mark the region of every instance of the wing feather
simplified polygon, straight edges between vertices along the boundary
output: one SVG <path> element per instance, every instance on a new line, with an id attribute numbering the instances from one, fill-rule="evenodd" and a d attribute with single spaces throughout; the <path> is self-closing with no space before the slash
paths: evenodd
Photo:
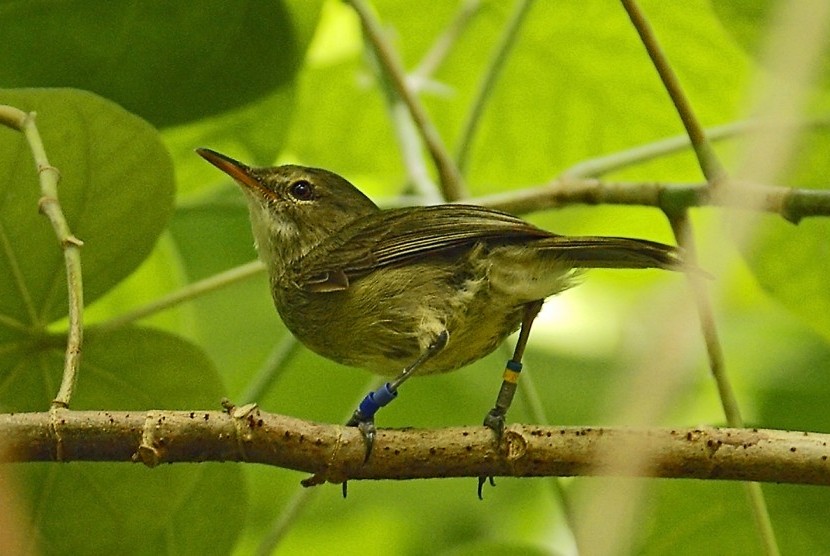
<path id="1" fill-rule="evenodd" d="M 317 291 L 334 291 L 347 288 L 350 282 L 377 269 L 433 255 L 444 255 L 451 250 L 470 248 L 480 242 L 493 246 L 533 243 L 533 247 L 557 259 L 567 260 L 576 268 L 662 268 L 676 270 L 682 268 L 683 262 L 676 248 L 652 241 L 617 237 L 572 237 L 553 234 L 512 215 L 478 206 L 453 204 L 386 210 L 364 217 L 362 221 L 351 223 L 311 251 L 296 267 L 300 271 L 292 278 L 301 288 Z"/>
<path id="2" fill-rule="evenodd" d="M 351 279 L 381 267 L 393 265 L 432 254 L 443 253 L 449 250 L 471 246 L 480 241 L 506 243 L 558 237 L 512 215 L 472 205 L 437 205 L 426 207 L 415 207 L 382 211 L 351 224 L 312 250 L 298 266 L 304 270 L 298 280 L 301 285 L 318 280 L 320 276 L 344 274 Z"/>

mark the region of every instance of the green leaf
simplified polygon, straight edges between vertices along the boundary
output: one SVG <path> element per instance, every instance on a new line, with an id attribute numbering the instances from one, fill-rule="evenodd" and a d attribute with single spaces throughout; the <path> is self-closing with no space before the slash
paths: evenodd
<path id="1" fill-rule="evenodd" d="M 174 554 L 228 554 L 243 524 L 246 511 L 247 495 L 240 467 L 229 464 L 208 464 L 168 466 L 150 469 L 138 465 L 95 463 L 76 463 L 64 465 L 45 463 L 19 466 L 15 471 L 28 507 L 34 511 L 33 527 L 39 532 L 36 541 L 42 554 L 120 554 L 143 555 Z"/>
<path id="2" fill-rule="evenodd" d="M 176 466 L 152 469 L 124 464 L 75 463 L 67 465 L 31 464 L 18 469 L 28 505 L 35 512 L 41 547 L 47 553 L 89 553 L 90 531 L 94 531 L 95 552 L 105 554 L 213 553 L 229 551 L 240 528 L 247 500 L 239 466 L 231 465 Z M 217 408 L 224 391 L 215 368 L 198 347 L 170 334 L 143 328 L 129 328 L 103 335 L 90 332 L 85 348 L 73 409 L 146 410 L 150 409 Z M 51 348 L 47 346 L 0 359 L 0 405 L 4 411 L 31 411 L 47 407 L 62 368 L 63 348 L 57 341 Z"/>
<path id="3" fill-rule="evenodd" d="M 762 64 L 767 62 L 762 55 L 765 39 L 775 23 L 781 19 L 781 11 L 789 8 L 786 3 L 773 0 L 732 0 L 728 2 L 712 1 L 712 10 L 719 18 L 724 28 L 733 35 L 738 44 L 752 57 Z M 830 59 L 825 55 L 820 61 L 820 80 L 825 87 L 830 79 Z"/>
<path id="4" fill-rule="evenodd" d="M 281 150 L 294 118 L 297 92 L 296 77 L 299 70 L 299 60 L 303 59 L 312 40 L 321 8 L 321 0 L 287 0 L 282 3 L 282 9 L 290 20 L 293 59 L 286 58 L 287 53 L 279 47 L 284 37 L 269 34 L 254 36 L 246 33 L 246 40 L 259 41 L 252 47 L 265 51 L 276 50 L 280 57 L 277 64 L 254 60 L 245 60 L 240 64 L 232 52 L 226 52 L 224 57 L 218 56 L 211 62 L 222 68 L 223 75 L 208 86 L 218 95 L 223 95 L 227 101 L 222 112 L 205 118 L 189 120 L 178 125 L 164 127 L 163 137 L 173 157 L 179 179 L 179 197 L 214 188 L 219 184 L 228 182 L 227 178 L 193 152 L 195 147 L 206 146 L 252 164 L 271 164 Z M 248 102 L 241 102 L 249 96 L 250 86 L 246 76 L 251 73 L 263 73 L 279 76 L 280 82 Z M 181 99 L 185 110 L 195 104 L 193 98 Z M 263 9 L 259 3 L 252 3 L 252 11 Z M 161 83 L 156 94 L 167 94 Z M 272 10 L 270 3 L 267 10 Z"/>
<path id="5" fill-rule="evenodd" d="M 190 305 L 195 316 L 192 332 L 217 364 L 233 397 L 243 390 L 275 344 L 287 333 L 279 319 L 270 296 L 266 272 L 229 286 L 214 294 L 202 296 Z M 226 189 L 199 204 L 178 210 L 170 224 L 170 232 L 178 252 L 183 270 L 191 280 L 198 280 L 256 259 L 247 207 L 239 187 L 229 185 Z"/>
<path id="6" fill-rule="evenodd" d="M 471 152 L 467 179 L 472 196 L 544 183 L 575 162 L 682 133 L 683 128 L 623 8 L 616 2 L 534 2 L 501 76 L 494 87 Z M 343 174 L 372 194 L 374 189 L 388 196 L 399 193 L 406 178 L 389 113 L 371 64 L 367 64 L 359 51 L 331 59 L 311 59 L 300 75 L 300 91 L 287 153 L 297 162 L 322 166 Z M 737 117 L 744 92 L 741 80 L 748 68 L 744 54 L 719 27 L 706 1 L 686 3 L 683 10 L 664 9 L 659 2 L 646 2 L 644 6 L 704 125 L 715 125 Z M 482 5 L 420 95 L 451 153 L 456 146 L 464 120 L 514 4 L 491 1 Z M 401 51 L 407 70 L 414 70 L 453 18 L 458 6 L 453 3 L 373 1 L 389 39 Z M 688 154 L 654 163 L 647 173 L 638 168 L 630 174 L 638 179 L 701 179 L 694 157 Z M 348 20 L 344 27 L 360 26 L 356 20 Z M 721 84 L 717 89 L 706 85 L 714 80 Z"/>
<path id="7" fill-rule="evenodd" d="M 217 407 L 224 392 L 215 370 L 200 348 L 168 333 L 142 328 L 129 328 L 110 333 L 99 333 L 93 329 L 87 333 L 76 392 L 72 400 L 72 409 L 103 409 L 124 410 L 198 408 Z M 0 405 L 3 411 L 21 412 L 43 410 L 53 398 L 60 380 L 63 364 L 65 338 L 61 335 L 18 345 L 18 349 L 0 359 Z"/>
<path id="8" fill-rule="evenodd" d="M 0 90 L 0 103 L 39 113 L 37 123 L 50 163 L 60 171 L 59 200 L 72 232 L 85 243 L 81 252 L 85 300 L 88 305 L 133 271 L 149 253 L 171 215 L 174 189 L 174 177 L 170 159 L 156 132 L 150 125 L 111 102 L 90 93 L 68 89 L 48 90 Z M 29 147 L 22 134 L 3 127 L 0 131 L 0 303 L 0 322 L 11 321 L 23 327 L 39 328 L 67 314 L 67 296 L 63 254 L 49 222 L 37 210 L 41 190 Z"/>
<path id="9" fill-rule="evenodd" d="M 159 126 L 173 125 L 215 114 L 255 101 L 292 80 L 303 58 L 304 49 L 297 36 L 298 31 L 293 12 L 302 4 L 291 2 L 240 2 L 230 5 L 220 0 L 178 2 L 174 4 L 160 0 L 135 3 L 82 0 L 73 2 L 26 2 L 6 4 L 0 14 L 0 25 L 4 30 L 4 39 L 0 45 L 0 81 L 11 87 L 51 86 L 74 87 L 90 90 L 115 101 Z M 301 9 L 314 13 L 320 3 L 305 3 Z"/>
<path id="10" fill-rule="evenodd" d="M 764 215 L 759 221 L 757 227 L 753 229 L 754 236 L 749 244 L 742 247 L 742 253 L 762 287 L 815 330 L 830 341 L 830 291 L 826 278 L 830 273 L 830 246 L 827 240 L 830 235 L 830 221 L 826 218 L 807 218 L 794 225 L 784 220 L 780 216 Z M 796 187 L 817 188 L 827 189 L 827 178 L 830 174 L 830 162 L 826 155 L 830 146 L 830 135 L 816 132 L 805 134 L 790 164 L 782 173 L 782 182 Z"/>
<path id="11" fill-rule="evenodd" d="M 216 116 L 164 130 L 162 136 L 174 160 L 179 181 L 178 194 L 180 199 L 203 191 L 216 189 L 218 184 L 225 184 L 229 182 L 228 178 L 195 154 L 194 149 L 201 146 L 208 146 L 212 149 L 229 154 L 252 165 L 264 165 L 272 163 L 280 149 L 288 132 L 295 100 L 294 88 L 284 88 L 254 102 Z"/>
<path id="12" fill-rule="evenodd" d="M 635 553 L 652 555 L 665 554 L 690 555 L 719 553 L 725 551 L 730 554 L 745 555 L 758 554 L 761 549 L 749 508 L 745 502 L 746 498 L 743 486 L 734 482 L 702 481 L 661 481 L 653 483 L 651 496 L 648 501 L 649 512 L 647 518 L 636 530 L 641 536 L 640 540 L 643 544 Z"/>
<path id="13" fill-rule="evenodd" d="M 743 253 L 762 287 L 830 341 L 830 293 L 826 279 L 830 272 L 830 245 L 826 242 L 830 234 L 830 222 L 826 218 L 805 220 L 797 227 L 777 217 L 765 217 L 756 231 L 751 245 L 743 249 Z"/>

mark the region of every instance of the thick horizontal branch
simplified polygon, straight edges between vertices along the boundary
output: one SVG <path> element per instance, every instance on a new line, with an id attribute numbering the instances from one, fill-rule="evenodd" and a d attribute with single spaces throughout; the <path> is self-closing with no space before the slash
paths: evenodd
<path id="1" fill-rule="evenodd" d="M 254 405 L 225 412 L 205 411 L 92 412 L 56 409 L 48 413 L 0 414 L 0 437 L 2 441 L 2 462 L 62 461 L 110 461 L 139 462 L 150 466 L 176 462 L 230 461 L 266 464 L 315 474 L 315 479 L 305 484 L 361 479 L 404 479 L 450 477 L 615 475 L 732 480 L 830 485 L 829 434 L 758 429 L 720 429 L 716 428 L 656 429 L 600 428 L 510 425 L 499 446 L 495 445 L 492 431 L 480 426 L 432 430 L 414 429 L 379 429 L 372 457 L 364 464 L 364 444 L 358 429 L 315 423 L 259 411 Z M 626 471 L 615 463 L 633 450 L 648 450 L 650 465 L 645 469 Z"/>
<path id="2" fill-rule="evenodd" d="M 635 205 L 656 207 L 672 213 L 682 209 L 703 206 L 725 206 L 776 213 L 791 222 L 796 223 L 806 216 L 830 216 L 830 191 L 825 189 L 819 190 L 760 185 L 733 180 L 729 182 L 730 195 L 721 197 L 714 195 L 708 184 L 676 184 L 643 182 L 639 183 L 611 182 L 591 178 L 585 179 L 564 177 L 543 185 L 472 199 L 467 201 L 517 214 L 521 214 L 574 204 L 602 204 Z"/>

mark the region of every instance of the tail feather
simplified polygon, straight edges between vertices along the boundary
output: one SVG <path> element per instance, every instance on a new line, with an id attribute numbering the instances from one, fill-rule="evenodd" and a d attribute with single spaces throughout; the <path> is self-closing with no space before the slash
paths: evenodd
<path id="1" fill-rule="evenodd" d="M 685 265 L 678 248 L 647 240 L 617 237 L 570 237 L 558 236 L 539 240 L 537 247 L 555 252 L 556 256 L 567 260 L 573 264 L 575 268 L 629 268 L 633 269 L 656 268 L 671 270 L 682 270 Z"/>

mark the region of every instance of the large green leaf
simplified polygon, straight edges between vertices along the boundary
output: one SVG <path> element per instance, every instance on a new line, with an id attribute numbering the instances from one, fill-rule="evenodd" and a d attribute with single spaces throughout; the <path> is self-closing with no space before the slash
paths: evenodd
<path id="1" fill-rule="evenodd" d="M 303 49 L 297 41 L 295 26 L 286 2 L 240 2 L 230 5 L 220 0 L 177 2 L 173 4 L 159 0 L 140 2 L 82 0 L 71 2 L 32 2 L 6 3 L 0 11 L 0 25 L 4 30 L 4 39 L 0 45 L 0 57 L 6 61 L 0 68 L 0 82 L 12 87 L 67 86 L 87 89 L 107 97 L 160 126 L 175 124 L 211 115 L 254 101 L 292 79 L 302 59 Z M 224 86 L 232 83 L 245 84 L 238 87 Z"/>
<path id="2" fill-rule="evenodd" d="M 245 511 L 245 491 L 238 465 L 209 465 L 164 467 L 151 470 L 138 465 L 77 463 L 68 465 L 30 464 L 17 469 L 34 516 L 42 550 L 51 554 L 90 553 L 90 542 L 94 542 L 94 553 L 107 554 L 125 553 L 136 554 L 180 553 L 185 554 L 221 553 L 230 549 Z M 85 347 L 77 393 L 71 405 L 76 409 L 145 410 L 149 409 L 216 408 L 224 392 L 215 369 L 199 348 L 174 336 L 149 329 L 131 328 L 99 335 L 91 332 Z M 4 411 L 28 411 L 46 408 L 58 381 L 64 349 L 58 342 L 51 347 L 33 348 L 0 358 L 0 405 Z"/>
<path id="3" fill-rule="evenodd" d="M 263 272 L 256 276 L 194 301 L 191 308 L 196 316 L 192 332 L 217 364 L 233 397 L 243 389 L 273 347 L 286 333 L 276 313 L 270 296 L 267 275 Z M 256 255 L 251 234 L 247 208 L 238 187 L 228 184 L 228 189 L 197 205 L 178 210 L 171 223 L 170 231 L 181 261 L 182 269 L 191 280 L 198 280 L 254 260 Z"/>
<path id="4" fill-rule="evenodd" d="M 206 189 L 210 189 L 225 181 L 222 175 L 193 153 L 194 147 L 207 146 L 253 164 L 268 164 L 274 161 L 291 127 L 295 112 L 296 78 L 299 66 L 312 40 L 319 16 L 322 0 L 285 0 L 277 11 L 283 10 L 291 27 L 290 37 L 267 34 L 252 35 L 246 33 L 246 40 L 257 42 L 250 47 L 269 52 L 274 51 L 280 56 L 277 65 L 260 60 L 245 60 L 240 64 L 230 51 L 210 61 L 223 69 L 223 75 L 209 85 L 216 95 L 222 95 L 227 103 L 218 114 L 186 121 L 163 129 L 163 136 L 176 165 L 180 196 Z M 271 88 L 248 102 L 250 87 L 247 76 L 252 73 L 264 73 L 278 78 Z M 180 99 L 186 112 L 194 104 L 199 105 L 198 96 Z M 196 42 L 203 39 L 195 32 L 188 35 L 188 48 L 197 48 Z M 271 5 L 252 3 L 252 10 L 271 10 Z M 291 53 L 281 47 L 283 40 L 292 40 Z M 166 95 L 165 84 L 158 84 L 156 94 Z M 211 33 L 210 28 L 198 33 Z"/>
<path id="5" fill-rule="evenodd" d="M 114 104 L 90 93 L 67 89 L 53 90 L 0 90 L 0 102 L 38 113 L 38 126 L 51 164 L 60 170 L 59 199 L 72 232 L 85 243 L 81 253 L 84 275 L 85 301 L 89 304 L 133 271 L 149 253 L 171 214 L 174 186 L 172 165 L 158 135 L 150 125 Z M 0 315 L 25 327 L 39 328 L 67 314 L 67 296 L 63 254 L 48 221 L 38 214 L 39 184 L 30 149 L 22 135 L 3 127 L 0 135 Z"/>
<path id="6" fill-rule="evenodd" d="M 830 235 L 830 221 L 823 217 L 802 219 L 796 226 L 778 216 L 767 215 L 760 219 L 749 244 L 742 247 L 743 253 L 762 287 L 826 338 L 830 340 L 830 291 L 826 278 L 830 273 L 830 245 L 827 240 Z M 830 159 L 826 156 L 830 145 L 830 133 L 813 132 L 803 137 L 792 161 L 782 173 L 782 183 L 798 187 L 821 188 L 828 192 L 827 180 L 830 175 Z"/>
<path id="7" fill-rule="evenodd" d="M 767 216 L 760 220 L 752 240 L 748 246 L 742 246 L 743 253 L 761 285 L 777 299 L 826 337 L 830 339 L 830 293 L 825 278 L 830 270 L 830 247 L 827 242 L 830 225 L 825 217 L 801 221 L 797 227 L 777 217 Z M 742 47 L 762 64 L 768 62 L 762 57 L 765 38 L 777 19 L 778 10 L 785 9 L 786 3 L 770 1 L 741 0 L 732 2 L 712 2 L 713 8 L 724 26 Z M 827 189 L 830 170 L 827 154 L 830 143 L 830 135 L 822 127 L 817 130 L 802 134 L 787 166 L 776 178 L 779 184 L 795 187 Z M 825 114 L 830 102 L 828 87 L 830 72 L 830 59 L 825 55 L 820 61 L 814 81 L 810 107 L 804 112 Z M 788 75 L 776 75 L 776 81 L 788 79 Z"/>

